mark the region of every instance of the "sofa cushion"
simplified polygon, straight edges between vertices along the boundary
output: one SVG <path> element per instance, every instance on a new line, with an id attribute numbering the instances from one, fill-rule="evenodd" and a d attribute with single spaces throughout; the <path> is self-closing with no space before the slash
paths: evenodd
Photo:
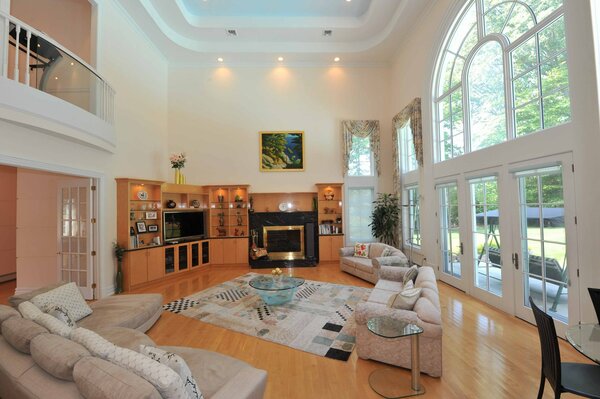
<path id="1" fill-rule="evenodd" d="M 360 258 L 368 258 L 369 256 L 369 244 L 365 243 L 356 243 L 354 247 L 354 256 Z"/>
<path id="2" fill-rule="evenodd" d="M 185 360 L 197 381 L 200 388 L 203 394 L 206 398 L 210 398 L 224 385 L 241 371 L 251 367 L 246 363 L 237 359 L 213 352 L 195 348 L 177 347 L 161 347 L 161 349 L 177 354 Z"/>
<path id="3" fill-rule="evenodd" d="M 391 248 L 384 248 L 380 255 L 380 257 L 385 257 L 392 256 L 394 254 L 394 250 Z"/>
<path id="4" fill-rule="evenodd" d="M 104 327 L 96 330 L 95 332 L 108 341 L 118 346 L 136 351 L 139 351 L 140 345 L 156 346 L 153 340 L 145 334 L 137 330 L 123 327 Z"/>
<path id="5" fill-rule="evenodd" d="M 376 284 L 376 288 L 389 291 L 393 291 L 395 293 L 399 292 L 404 288 L 401 282 L 397 281 L 385 280 L 380 279 Z"/>
<path id="6" fill-rule="evenodd" d="M 61 321 L 55 318 L 50 315 L 45 313 L 41 313 L 34 321 L 36 323 L 40 325 L 45 328 L 53 334 L 58 335 L 62 337 L 69 338 L 71 334 L 73 329 L 69 327 Z"/>
<path id="7" fill-rule="evenodd" d="M 94 313 L 78 322 L 78 326 L 93 330 L 97 330 L 98 328 L 111 326 L 126 327 L 136 329 L 141 326 L 153 317 L 157 311 L 161 311 L 163 297 L 159 294 L 136 294 L 134 295 L 115 295 L 98 301 L 91 304 Z"/>
<path id="8" fill-rule="evenodd" d="M 397 293 L 392 295 L 387 302 L 387 306 L 391 308 L 409 310 L 413 310 L 414 307 L 421 294 L 421 288 L 409 288 Z"/>
<path id="9" fill-rule="evenodd" d="M 184 384 L 189 399 L 204 399 L 199 387 L 188 366 L 184 359 L 180 356 L 172 352 L 170 352 L 152 346 L 140 345 L 139 352 L 147 356 L 153 360 L 165 365 L 169 367 L 178 374 L 184 383 Z"/>
<path id="10" fill-rule="evenodd" d="M 32 356 L 38 366 L 53 376 L 62 380 L 73 381 L 73 369 L 76 363 L 84 357 L 92 355 L 84 347 L 77 343 L 57 335 L 51 334 L 40 334 L 32 339 L 30 348 Z"/>
<path id="11" fill-rule="evenodd" d="M 79 289 L 75 283 L 72 282 L 31 298 L 31 302 L 39 308 L 45 310 L 53 306 L 58 305 L 66 309 L 71 318 L 76 322 L 92 313 L 92 309 L 88 306 Z"/>
<path id="12" fill-rule="evenodd" d="M 30 292 L 12 296 L 8 299 L 9 303 L 12 307 L 17 308 L 20 303 L 26 301 L 31 301 L 32 298 L 40 294 L 42 294 L 66 284 L 66 282 L 59 282 L 54 284 L 48 285 L 35 290 L 31 291 Z"/>
<path id="13" fill-rule="evenodd" d="M 24 319 L 33 320 L 43 313 L 39 308 L 30 302 L 28 301 L 24 301 L 18 305 L 18 310 Z"/>
<path id="14" fill-rule="evenodd" d="M 101 359 L 92 357 L 86 357 L 77 362 L 74 367 L 73 376 L 76 385 L 82 396 L 88 399 L 111 399 L 115 398 L 148 399 L 161 399 L 161 395 L 149 382 L 129 371 L 111 363 Z"/>
<path id="15" fill-rule="evenodd" d="M 16 317 L 20 318 L 22 317 L 20 313 L 16 310 L 8 306 L 4 305 L 0 305 L 0 328 L 4 321 L 12 317 Z"/>
<path id="16" fill-rule="evenodd" d="M 372 290 L 372 291 L 369 297 L 368 302 L 376 303 L 380 304 L 387 305 L 389 298 L 397 292 L 379 289 L 377 287 Z"/>
<path id="17" fill-rule="evenodd" d="M 432 303 L 428 298 L 421 297 L 416 303 L 413 309 L 418 315 L 419 319 L 429 323 L 434 324 L 441 325 L 441 313 L 439 309 L 435 306 Z"/>
<path id="18" fill-rule="evenodd" d="M 372 243 L 371 245 L 370 243 L 369 254 L 369 258 L 373 259 L 379 257 L 381 257 L 384 250 L 388 248 L 394 248 L 382 243 Z"/>
<path id="19" fill-rule="evenodd" d="M 12 347 L 23 353 L 30 354 L 30 346 L 31 340 L 40 334 L 49 332 L 48 330 L 34 322 L 23 318 L 12 317 L 2 323 L 1 330 L 3 336 Z"/>
<path id="20" fill-rule="evenodd" d="M 353 264 L 356 269 L 361 270 L 368 273 L 372 273 L 374 272 L 371 259 L 367 258 L 361 258 L 355 257 L 352 259 L 353 263 Z"/>

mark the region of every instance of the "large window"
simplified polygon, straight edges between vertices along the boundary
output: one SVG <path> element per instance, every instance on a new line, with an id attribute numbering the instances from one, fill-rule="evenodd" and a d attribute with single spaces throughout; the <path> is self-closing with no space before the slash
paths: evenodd
<path id="1" fill-rule="evenodd" d="M 370 138 L 368 136 L 363 138 L 355 136 L 352 136 L 352 149 L 350 153 L 348 165 L 348 176 L 373 176 L 374 174 L 372 158 L 372 154 L 370 142 Z"/>
<path id="2" fill-rule="evenodd" d="M 404 220 L 406 221 L 404 235 L 406 244 L 417 247 L 421 246 L 420 206 L 419 195 L 419 191 L 418 186 L 410 186 L 405 189 L 405 192 L 403 208 L 405 209 L 404 216 Z"/>
<path id="3" fill-rule="evenodd" d="M 466 4 L 450 32 L 437 65 L 437 75 L 434 99 L 437 135 L 436 161 L 442 161 L 570 121 L 570 106 L 565 34 L 562 0 L 472 0 Z"/>
<path id="4" fill-rule="evenodd" d="M 350 243 L 363 242 L 368 242 L 373 241 L 370 224 L 374 198 L 375 193 L 373 187 L 365 187 L 361 188 L 355 187 L 349 187 L 347 191 L 348 214 L 347 233 L 347 238 Z"/>
<path id="5" fill-rule="evenodd" d="M 405 173 L 416 170 L 418 166 L 412 133 L 410 126 L 410 118 L 403 126 L 397 129 L 398 139 L 399 137 L 398 143 L 399 147 L 398 151 L 400 155 L 401 171 Z"/>

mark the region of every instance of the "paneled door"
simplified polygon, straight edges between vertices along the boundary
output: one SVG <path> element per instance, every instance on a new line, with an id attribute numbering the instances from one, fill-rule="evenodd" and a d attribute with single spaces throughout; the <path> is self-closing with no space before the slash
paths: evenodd
<path id="1" fill-rule="evenodd" d="M 516 316 L 535 323 L 529 301 L 530 295 L 537 306 L 554 318 L 557 334 L 564 336 L 565 328 L 570 324 L 576 324 L 579 320 L 578 280 L 575 251 L 568 251 L 567 248 L 576 248 L 576 232 L 573 190 L 573 174 L 570 154 L 543 160 L 540 167 L 540 160 L 526 165 L 520 165 L 512 172 L 519 211 L 516 213 L 518 220 L 514 225 L 514 252 L 512 256 L 516 279 Z"/>
<path id="2" fill-rule="evenodd" d="M 60 281 L 75 282 L 79 287 L 85 299 L 93 299 L 94 295 L 93 285 L 94 281 L 94 265 L 95 251 L 93 247 L 94 239 L 93 235 L 95 227 L 92 222 L 95 222 L 95 196 L 92 190 L 92 179 L 82 178 L 72 178 L 59 182 L 58 190 L 58 202 L 59 206 L 58 213 L 58 272 Z"/>

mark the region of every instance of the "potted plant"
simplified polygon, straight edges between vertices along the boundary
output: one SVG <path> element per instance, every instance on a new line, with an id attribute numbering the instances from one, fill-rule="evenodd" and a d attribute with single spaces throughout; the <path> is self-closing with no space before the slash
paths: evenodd
<path id="1" fill-rule="evenodd" d="M 113 244 L 114 254 L 117 261 L 116 286 L 115 293 L 118 294 L 123 292 L 123 279 L 122 264 L 126 249 L 116 242 Z"/>
<path id="2" fill-rule="evenodd" d="M 392 246 L 397 247 L 397 236 L 396 234 L 399 222 L 399 199 L 395 194 L 383 193 L 379 193 L 377 200 L 373 202 L 375 204 L 371 217 L 372 221 L 369 225 L 371 228 L 373 236 L 377 238 L 381 242 Z"/>

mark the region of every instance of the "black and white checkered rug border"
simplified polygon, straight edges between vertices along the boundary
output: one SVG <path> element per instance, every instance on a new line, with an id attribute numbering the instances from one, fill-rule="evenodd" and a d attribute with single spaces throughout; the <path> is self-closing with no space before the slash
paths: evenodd
<path id="1" fill-rule="evenodd" d="M 182 298 L 173 301 L 167 304 L 163 305 L 163 309 L 177 314 L 181 312 L 198 304 L 199 304 L 199 302 L 192 300 L 184 298 Z"/>

